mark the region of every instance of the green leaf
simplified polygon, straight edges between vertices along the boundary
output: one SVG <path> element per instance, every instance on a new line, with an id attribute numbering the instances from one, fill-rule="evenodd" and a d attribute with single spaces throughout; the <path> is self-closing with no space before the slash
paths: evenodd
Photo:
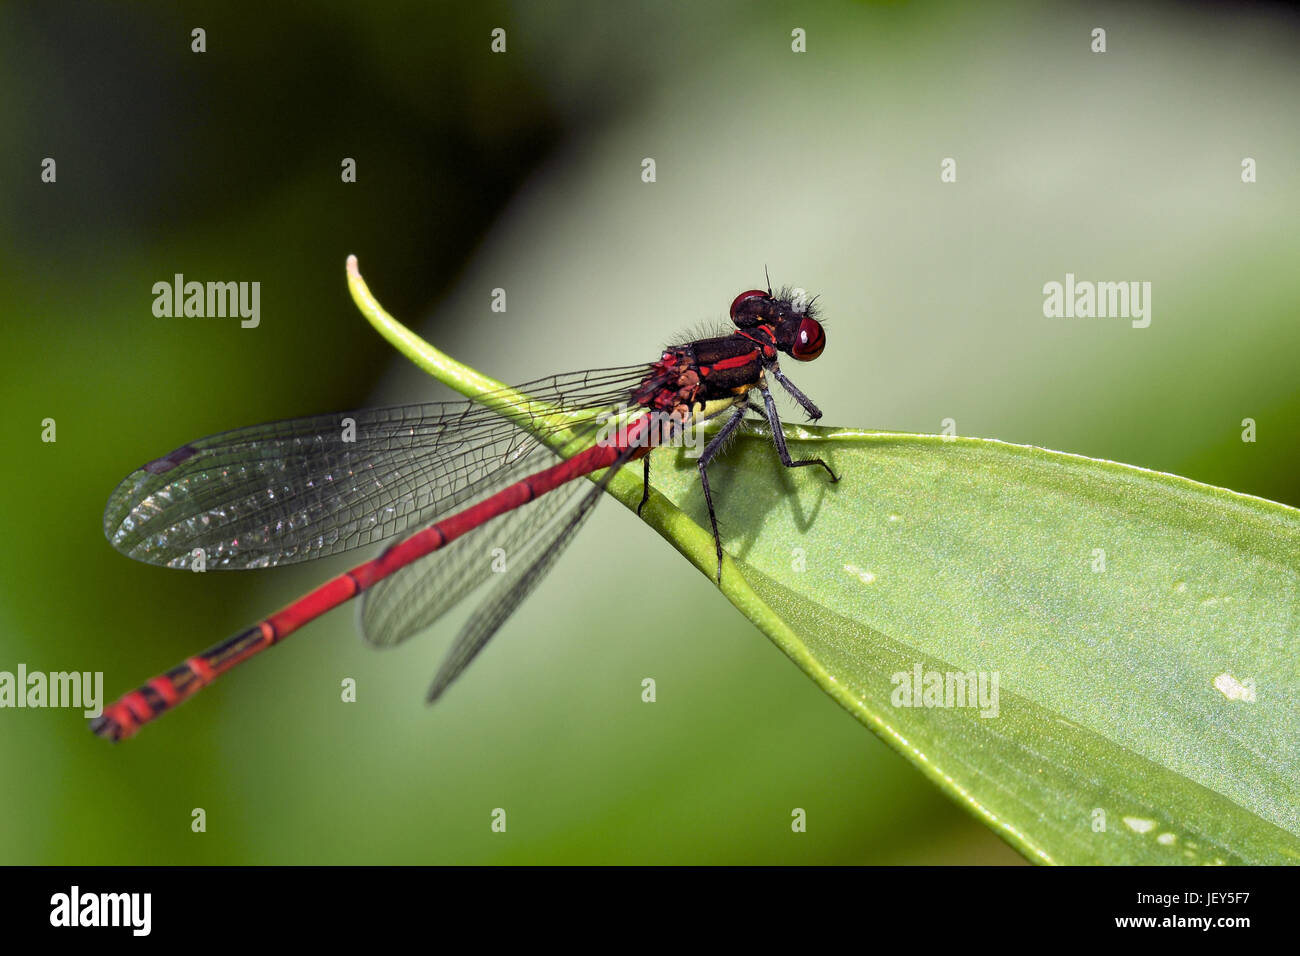
<path id="1" fill-rule="evenodd" d="M 818 469 L 785 469 L 764 432 L 750 429 L 709 469 L 725 548 L 722 592 L 830 696 L 1032 861 L 1048 863 L 1294 863 L 1300 860 L 1300 681 L 1297 598 L 1300 510 L 1130 466 L 994 441 L 812 428 L 785 430 L 794 457 L 826 457 L 842 478 L 832 485 Z M 711 579 L 716 561 L 694 460 L 685 449 L 659 449 L 652 454 L 654 492 L 643 516 Z M 501 386 L 444 356 L 387 315 L 370 296 L 350 259 L 349 280 L 358 305 L 377 328 L 418 365 L 466 395 L 499 399 Z M 900 706 L 895 689 L 917 673 L 997 675 L 997 707 Z M 640 475 L 626 468 L 609 490 L 631 508 L 641 499 Z"/>
<path id="2" fill-rule="evenodd" d="M 709 471 L 724 543 L 758 600 L 741 609 L 827 693 L 1033 861 L 1069 863 L 1293 863 L 1300 859 L 1297 822 L 1300 725 L 1296 599 L 1300 543 L 1300 511 L 1161 473 L 998 441 L 809 428 L 787 430 L 792 456 L 830 459 L 842 480 L 833 486 L 807 468 L 796 474 L 780 465 L 767 435 L 751 431 Z M 995 718 L 970 708 L 893 706 L 891 675 L 921 671 L 999 673 L 999 707 Z M 655 458 L 655 487 L 700 522 L 706 522 L 693 460 L 660 452 Z"/>

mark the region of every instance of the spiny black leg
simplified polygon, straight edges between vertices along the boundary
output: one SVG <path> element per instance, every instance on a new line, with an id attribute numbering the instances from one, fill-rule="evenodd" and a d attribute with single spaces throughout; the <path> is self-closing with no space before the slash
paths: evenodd
<path id="1" fill-rule="evenodd" d="M 766 414 L 772 430 L 773 439 L 781 461 L 787 467 L 797 467 L 815 465 L 821 465 L 828 473 L 833 483 L 840 480 L 825 461 L 819 458 L 792 460 L 787 449 L 782 429 L 773 398 L 768 388 L 764 385 L 759 385 L 765 404 Z"/>
<path id="2" fill-rule="evenodd" d="M 816 421 L 822 417 L 822 413 L 816 405 L 791 382 L 786 378 L 777 365 L 773 364 L 766 367 L 776 379 L 796 400 L 808 413 L 811 421 Z"/>
<path id="3" fill-rule="evenodd" d="M 637 507 L 637 515 L 640 516 L 642 509 L 647 502 L 650 494 L 650 453 L 648 452 L 643 458 L 643 495 L 640 502 Z"/>
<path id="4" fill-rule="evenodd" d="M 705 448 L 699 459 L 698 466 L 714 537 L 718 563 L 717 568 L 717 580 L 720 586 L 723 554 L 707 473 L 707 465 L 723 446 L 740 424 L 749 409 L 747 402 L 737 405 L 731 416 Z"/>

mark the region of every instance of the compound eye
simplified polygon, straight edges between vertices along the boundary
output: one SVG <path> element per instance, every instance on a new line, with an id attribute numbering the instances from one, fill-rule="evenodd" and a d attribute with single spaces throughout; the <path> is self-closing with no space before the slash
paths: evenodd
<path id="1" fill-rule="evenodd" d="M 766 299 L 770 296 L 762 290 L 749 290 L 743 292 L 734 299 L 730 308 L 730 316 L 733 322 L 739 325 L 744 316 L 743 311 L 746 304 L 754 299 Z M 753 324 L 752 317 L 748 323 Z"/>
<path id="2" fill-rule="evenodd" d="M 826 342 L 823 327 L 815 319 L 804 317 L 800 323 L 793 346 L 789 352 L 797 361 L 810 361 L 818 357 L 824 349 Z"/>

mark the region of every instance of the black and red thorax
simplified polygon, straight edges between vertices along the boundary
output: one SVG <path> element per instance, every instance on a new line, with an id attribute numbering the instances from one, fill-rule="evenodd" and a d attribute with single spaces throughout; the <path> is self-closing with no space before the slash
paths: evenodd
<path id="1" fill-rule="evenodd" d="M 797 302 L 785 291 L 776 295 L 752 289 L 733 300 L 730 315 L 738 329 L 730 334 L 667 347 L 633 394 L 633 400 L 655 412 L 676 413 L 680 420 L 689 420 L 718 403 L 733 404 L 745 401 L 746 392 L 762 383 L 765 368 L 775 366 L 780 352 L 804 362 L 819 356 L 825 345 L 824 329 L 814 316 L 813 304 Z"/>
<path id="2" fill-rule="evenodd" d="M 653 411 L 677 414 L 681 420 L 689 420 L 713 403 L 738 401 L 761 380 L 765 356 L 770 361 L 776 354 L 770 345 L 766 348 L 739 331 L 733 334 L 667 347 L 634 395 L 635 401 Z"/>

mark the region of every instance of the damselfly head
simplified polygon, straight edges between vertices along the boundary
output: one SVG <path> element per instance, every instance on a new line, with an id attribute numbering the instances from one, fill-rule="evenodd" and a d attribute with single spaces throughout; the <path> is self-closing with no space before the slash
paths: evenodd
<path id="1" fill-rule="evenodd" d="M 811 361 L 821 354 L 825 346 L 825 334 L 822 326 L 815 316 L 814 300 L 810 300 L 798 290 L 783 289 L 775 294 L 761 290 L 747 290 L 734 299 L 730 309 L 731 319 L 739 329 L 749 329 L 765 326 L 770 328 L 777 348 L 799 361 Z"/>

